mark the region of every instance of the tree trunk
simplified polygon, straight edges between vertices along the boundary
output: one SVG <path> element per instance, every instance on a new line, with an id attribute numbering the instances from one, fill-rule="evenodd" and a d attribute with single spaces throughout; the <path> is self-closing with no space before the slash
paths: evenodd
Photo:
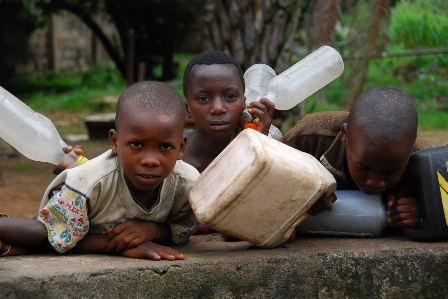
<path id="1" fill-rule="evenodd" d="M 293 47 L 297 45 L 298 37 L 297 30 L 302 13 L 301 0 L 273 0 L 269 1 L 261 0 L 206 0 L 206 32 L 208 36 L 206 48 L 227 52 L 239 62 L 244 70 L 256 63 L 269 64 L 278 74 L 290 66 L 293 52 Z"/>

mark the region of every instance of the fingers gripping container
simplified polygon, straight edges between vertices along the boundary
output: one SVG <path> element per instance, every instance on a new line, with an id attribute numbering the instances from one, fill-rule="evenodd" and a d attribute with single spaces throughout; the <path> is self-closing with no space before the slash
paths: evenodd
<path id="1" fill-rule="evenodd" d="M 301 222 L 307 218 L 307 211 L 324 193 L 328 195 L 332 193 L 336 187 L 336 183 L 333 177 L 313 156 L 297 150 L 254 130 L 243 130 L 205 170 L 192 186 L 189 193 L 189 197 L 192 208 L 200 223 L 265 248 L 272 248 L 286 241 L 290 236 L 294 228 Z"/>
<path id="2" fill-rule="evenodd" d="M 398 196 L 416 196 L 420 207 L 421 224 L 415 228 L 402 228 L 405 234 L 410 237 L 418 240 L 431 241 L 444 241 L 448 240 L 448 145 L 440 147 L 434 148 L 412 153 L 409 160 L 408 165 L 402 179 L 402 190 L 398 192 Z"/>

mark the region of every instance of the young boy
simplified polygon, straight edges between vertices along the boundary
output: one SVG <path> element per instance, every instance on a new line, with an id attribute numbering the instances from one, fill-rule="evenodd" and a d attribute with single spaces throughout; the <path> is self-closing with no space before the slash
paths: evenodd
<path id="1" fill-rule="evenodd" d="M 55 250 L 62 253 L 68 250 L 87 253 L 105 253 L 114 249 L 122 255 L 135 258 L 168 259 L 184 259 L 183 255 L 172 249 L 158 244 L 166 242 L 170 240 L 177 244 L 185 244 L 195 229 L 197 222 L 189 205 L 187 193 L 189 187 L 199 174 L 196 169 L 181 160 L 186 146 L 186 138 L 183 134 L 185 111 L 182 99 L 174 89 L 165 84 L 156 82 L 140 82 L 129 87 L 120 97 L 117 105 L 116 130 L 110 130 L 111 150 L 81 166 L 64 171 L 48 187 L 43 198 L 37 220 L 29 219 L 13 219 L 3 218 L 0 226 L 0 239 L 19 244 L 40 244 L 48 235 L 48 241 Z M 141 229 L 143 221 L 132 221 L 137 219 L 147 221 L 146 229 Z M 26 239 L 33 234 L 32 240 Z"/>
<path id="2" fill-rule="evenodd" d="M 235 129 L 240 126 L 241 114 L 245 107 L 244 86 L 243 70 L 234 58 L 225 53 L 217 51 L 208 51 L 195 56 L 188 64 L 185 70 L 183 80 L 183 91 L 187 100 L 186 107 L 187 115 L 193 118 L 196 128 L 192 131 L 187 133 L 188 141 L 183 160 L 192 165 L 201 172 L 217 157 L 232 140 Z M 249 111 L 258 117 L 259 121 L 258 132 L 268 135 L 275 106 L 266 98 L 248 105 Z"/>
<path id="3" fill-rule="evenodd" d="M 186 107 L 187 115 L 193 118 L 196 128 L 187 133 L 188 141 L 183 160 L 192 165 L 200 172 L 204 171 L 207 166 L 229 145 L 234 135 L 234 131 L 240 126 L 242 118 L 241 114 L 245 108 L 244 85 L 243 71 L 237 61 L 231 56 L 223 52 L 215 51 L 208 51 L 195 56 L 188 64 L 184 72 L 183 81 L 183 91 L 187 100 Z M 268 135 L 275 106 L 268 99 L 263 99 L 258 102 L 251 103 L 248 107 L 250 112 L 258 117 L 259 123 L 257 130 L 264 134 Z M 216 231 L 200 225 L 195 234 L 216 232 Z M 230 240 L 230 236 L 224 235 Z"/>
<path id="4" fill-rule="evenodd" d="M 378 194 L 387 192 L 399 182 L 407 165 L 411 152 L 422 150 L 432 146 L 422 139 L 416 137 L 418 121 L 416 106 L 412 98 L 405 92 L 397 89 L 384 87 L 375 87 L 363 92 L 357 99 L 350 112 L 324 112 L 307 115 L 282 137 L 282 142 L 302 151 L 312 154 L 316 158 L 333 174 L 337 182 L 337 189 L 359 189 L 368 194 Z M 393 225 L 413 227 L 420 224 L 419 207 L 415 198 L 408 197 L 398 198 L 391 193 L 388 198 L 388 222 Z M 312 207 L 315 213 L 322 211 L 323 207 L 317 204 Z"/>

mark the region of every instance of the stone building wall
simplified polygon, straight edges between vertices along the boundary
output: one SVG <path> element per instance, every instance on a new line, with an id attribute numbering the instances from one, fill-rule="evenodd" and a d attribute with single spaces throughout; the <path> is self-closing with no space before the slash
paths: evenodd
<path id="1" fill-rule="evenodd" d="M 45 29 L 38 29 L 30 36 L 29 45 L 31 52 L 31 56 L 28 61 L 16 64 L 16 75 L 31 73 L 38 73 L 42 74 L 52 69 L 55 73 L 73 74 L 85 72 L 88 69 L 89 65 L 101 63 L 103 61 L 111 61 L 98 40 L 88 27 L 78 18 L 74 15 L 70 14 L 52 16 L 49 27 Z M 106 34 L 113 37 L 113 40 L 117 40 L 114 26 L 109 24 L 103 20 L 99 19 L 98 20 Z"/>

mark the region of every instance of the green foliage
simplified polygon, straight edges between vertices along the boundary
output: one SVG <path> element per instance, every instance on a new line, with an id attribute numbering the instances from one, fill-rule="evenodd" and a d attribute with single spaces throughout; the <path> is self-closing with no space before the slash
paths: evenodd
<path id="1" fill-rule="evenodd" d="M 24 99 L 29 106 L 34 110 L 39 111 L 43 110 L 48 111 L 59 111 L 68 110 L 70 111 L 83 110 L 101 111 L 104 106 L 100 104 L 108 93 L 108 91 L 103 89 L 91 89 L 87 87 L 81 87 L 68 92 L 63 93 L 45 92 L 36 92 L 32 93 Z"/>
<path id="2" fill-rule="evenodd" d="M 26 102 L 33 110 L 39 111 L 43 110 L 50 111 L 66 110 L 73 111 L 85 110 L 100 111 L 114 111 L 114 106 L 106 103 L 106 98 L 110 96 L 117 97 L 126 88 L 126 84 L 117 70 L 113 67 L 109 65 L 102 65 L 98 67 L 93 67 L 86 73 L 82 76 L 63 76 L 58 74 L 50 73 L 45 76 L 38 77 L 20 78 L 12 81 L 9 90 L 14 94 L 21 93 L 20 98 Z"/>
<path id="3" fill-rule="evenodd" d="M 419 111 L 419 128 L 423 130 L 440 129 L 448 129 L 448 113 L 445 109 L 445 111 L 436 110 L 436 109 L 432 107 L 430 108 L 420 108 Z"/>
<path id="4" fill-rule="evenodd" d="M 417 0 L 413 1 L 403 0 L 394 8 L 390 32 L 390 36 L 393 43 L 397 44 L 401 44 L 409 48 L 444 47 L 448 45 L 448 2 L 443 0 Z"/>
<path id="5" fill-rule="evenodd" d="M 61 75 L 53 72 L 49 72 L 43 76 L 36 76 L 20 77 L 12 79 L 4 84 L 4 87 L 12 93 L 20 92 L 21 93 L 26 93 L 38 91 L 44 91 L 61 92 L 66 91 L 72 89 L 81 85 L 82 80 L 82 76 L 78 75 Z"/>
<path id="6" fill-rule="evenodd" d="M 94 66 L 90 68 L 88 72 L 83 75 L 82 80 L 82 85 L 88 87 L 92 87 L 96 88 L 99 87 L 116 86 L 125 85 L 126 83 L 122 77 L 120 72 L 116 68 L 109 64 L 104 63 L 99 66 Z"/>

